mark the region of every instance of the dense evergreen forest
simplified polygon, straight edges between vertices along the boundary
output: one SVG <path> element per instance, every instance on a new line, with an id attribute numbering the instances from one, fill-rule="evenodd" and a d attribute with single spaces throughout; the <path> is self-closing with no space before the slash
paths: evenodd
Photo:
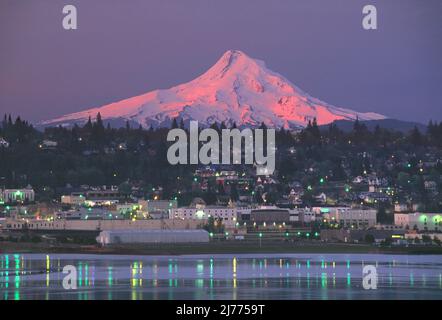
<path id="1" fill-rule="evenodd" d="M 32 185 L 42 199 L 49 199 L 57 194 L 57 190 L 66 186 L 95 185 L 130 185 L 138 187 L 147 194 L 153 189 L 162 187 L 163 197 L 171 197 L 182 191 L 196 194 L 194 173 L 198 166 L 184 165 L 173 166 L 168 164 L 166 156 L 168 145 L 166 138 L 169 128 L 155 129 L 131 128 L 129 124 L 122 128 L 113 128 L 103 122 L 99 113 L 95 119 L 91 119 L 82 126 L 46 128 L 43 132 L 36 129 L 30 124 L 19 117 L 15 119 L 5 115 L 0 127 L 0 135 L 9 145 L 0 147 L 0 185 L 10 188 Z M 344 132 L 332 123 L 326 128 L 319 128 L 314 120 L 304 130 L 296 133 L 282 129 L 276 132 L 277 156 L 275 178 L 278 182 L 274 194 L 288 193 L 292 181 L 298 181 L 306 190 L 305 199 L 327 186 L 350 185 L 355 177 L 373 174 L 387 181 L 389 186 L 396 189 L 393 201 L 410 201 L 427 203 L 429 207 L 439 208 L 441 202 L 442 146 L 442 123 L 429 123 L 427 132 L 421 132 L 416 128 L 407 134 L 377 127 L 371 132 L 362 122 L 356 121 L 351 132 Z M 235 170 L 253 178 L 255 170 L 249 166 L 236 166 Z M 426 181 L 435 182 L 436 192 L 429 192 L 425 186 Z M 223 192 L 211 183 L 207 192 L 218 193 Z M 183 126 L 183 121 L 173 120 L 172 128 Z M 212 126 L 218 130 L 225 128 L 224 124 Z"/>

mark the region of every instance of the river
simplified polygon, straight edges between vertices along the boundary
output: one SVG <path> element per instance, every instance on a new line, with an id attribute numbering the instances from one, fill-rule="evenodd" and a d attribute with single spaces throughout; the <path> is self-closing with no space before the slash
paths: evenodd
<path id="1" fill-rule="evenodd" d="M 0 300 L 45 300 L 62 299 L 85 300 L 91 299 L 104 300 L 122 299 L 126 300 L 185 299 L 231 299 L 235 300 L 274 299 L 442 299 L 442 255 L 393 255 L 371 254 L 265 254 L 154 256 L 34 254 L 2 254 L 0 258 Z M 368 265 L 375 266 L 377 275 L 377 289 L 363 289 L 363 268 Z M 77 274 L 76 281 L 77 288 L 68 290 L 63 287 L 63 268 L 68 265 L 74 266 Z"/>

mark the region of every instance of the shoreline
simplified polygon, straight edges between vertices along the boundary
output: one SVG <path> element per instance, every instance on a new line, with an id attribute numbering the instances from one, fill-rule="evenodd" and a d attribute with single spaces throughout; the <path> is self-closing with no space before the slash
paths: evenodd
<path id="1" fill-rule="evenodd" d="M 231 242 L 222 242 L 198 244 L 137 244 L 115 245 L 104 247 L 93 245 L 70 244 L 54 245 L 30 243 L 0 242 L 0 254 L 85 254 L 108 255 L 155 255 L 159 256 L 207 254 L 286 254 L 302 253 L 345 254 L 399 254 L 422 255 L 442 255 L 442 247 L 430 246 L 390 247 L 378 247 L 366 244 L 319 243 L 291 243 L 271 242 L 263 243 L 260 245 L 254 242 L 249 243 Z"/>

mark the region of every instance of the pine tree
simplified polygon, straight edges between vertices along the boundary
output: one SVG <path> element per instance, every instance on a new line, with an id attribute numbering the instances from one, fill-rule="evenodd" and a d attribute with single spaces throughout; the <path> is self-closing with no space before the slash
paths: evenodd
<path id="1" fill-rule="evenodd" d="M 5 112 L 4 117 L 2 124 L 2 128 L 4 128 L 4 130 L 7 126 L 8 122 L 7 121 L 7 116 Z"/>
<path id="2" fill-rule="evenodd" d="M 417 146 L 421 145 L 423 141 L 422 140 L 422 136 L 417 126 L 414 126 L 413 130 L 411 132 L 410 139 L 412 144 L 416 146 Z"/>
<path id="3" fill-rule="evenodd" d="M 315 138 L 316 139 L 320 139 L 320 131 L 317 123 L 317 119 L 315 118 L 314 117 L 312 124 L 311 130 L 312 134 Z"/>
<path id="4" fill-rule="evenodd" d="M 84 127 L 85 129 L 90 130 L 92 127 L 92 123 L 91 118 L 89 115 L 88 120 Z"/>
<path id="5" fill-rule="evenodd" d="M 176 118 L 174 118 L 172 124 L 171 128 L 174 129 L 178 128 L 178 123 Z"/>
<path id="6" fill-rule="evenodd" d="M 96 118 L 96 124 L 98 128 L 104 128 L 101 115 L 100 112 L 98 112 Z"/>

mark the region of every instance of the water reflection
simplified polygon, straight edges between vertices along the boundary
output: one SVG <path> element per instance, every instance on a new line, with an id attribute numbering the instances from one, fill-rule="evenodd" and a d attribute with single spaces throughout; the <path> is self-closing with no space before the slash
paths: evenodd
<path id="1" fill-rule="evenodd" d="M 134 300 L 147 299 L 399 299 L 442 299 L 442 256 L 342 255 L 301 254 L 297 255 L 218 255 L 178 256 L 174 257 L 69 255 L 6 255 L 0 255 L 0 291 L 2 300 L 41 299 L 76 299 L 80 300 L 97 299 L 130 299 Z M 376 265 L 378 273 L 378 290 L 363 290 L 362 285 L 362 268 L 367 265 Z M 62 286 L 63 276 L 63 267 L 67 265 L 74 265 L 77 269 L 77 290 L 64 290 Z"/>

